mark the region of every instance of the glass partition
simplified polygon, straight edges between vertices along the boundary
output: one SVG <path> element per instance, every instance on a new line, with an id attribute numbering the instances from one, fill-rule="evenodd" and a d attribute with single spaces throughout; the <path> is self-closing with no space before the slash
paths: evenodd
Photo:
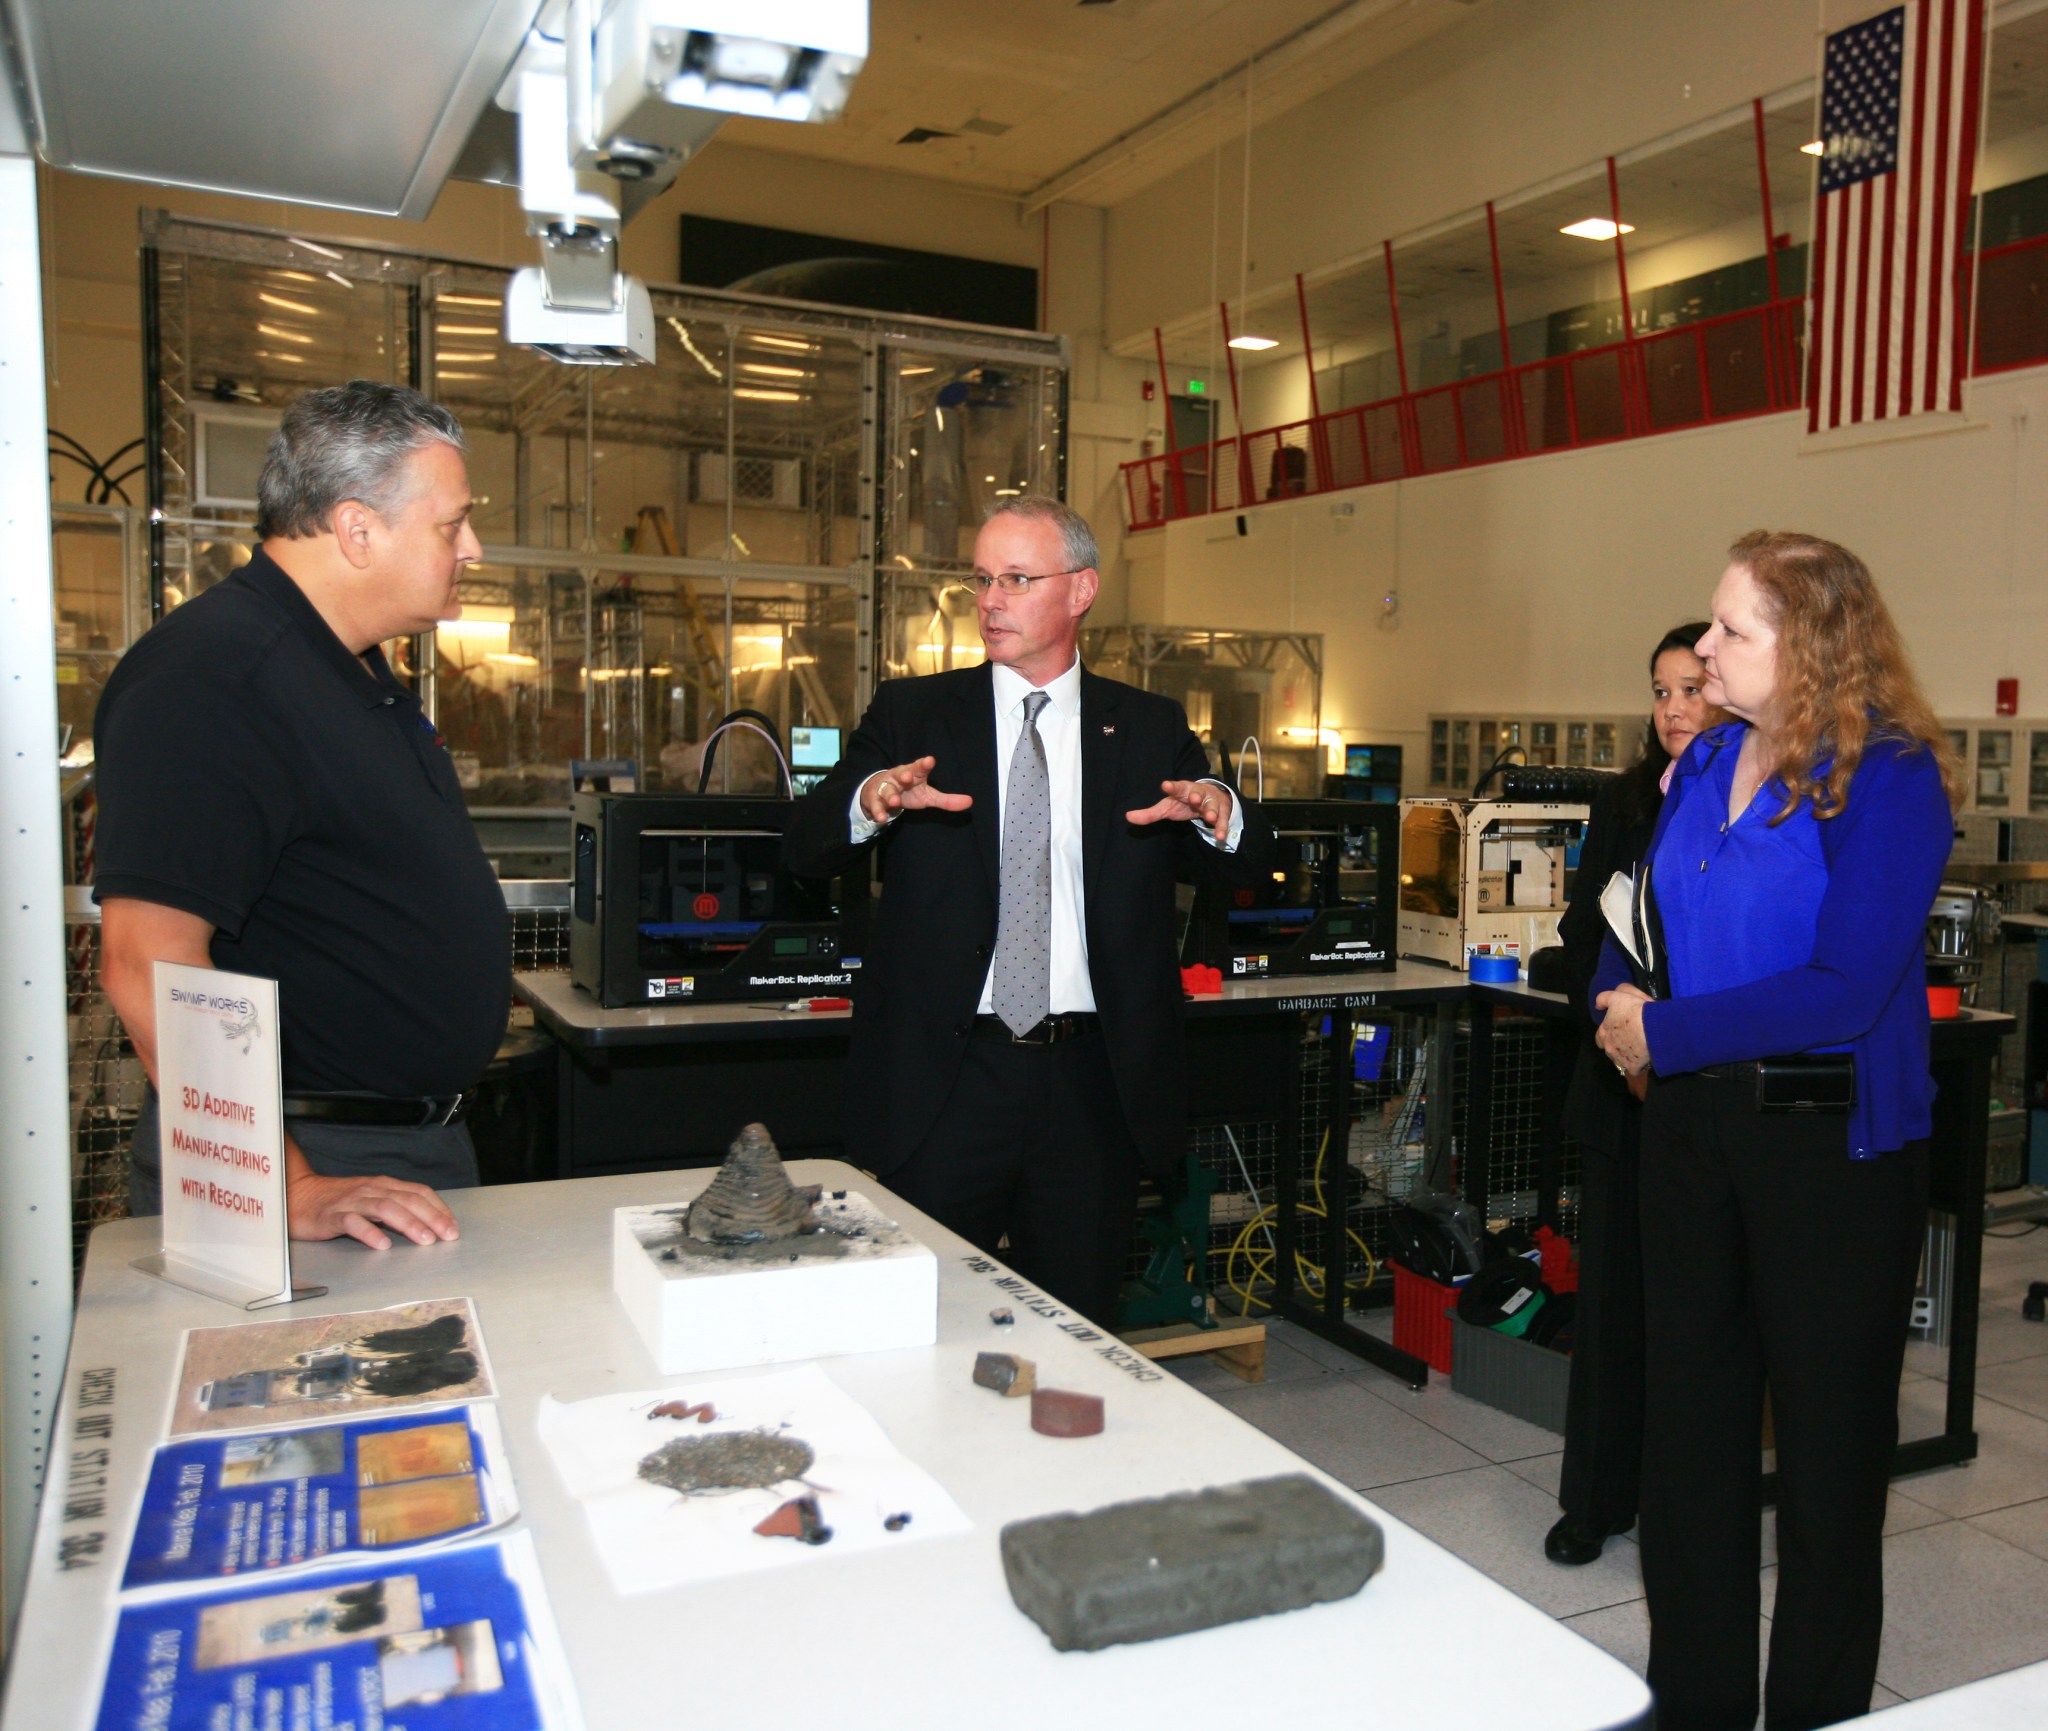
<path id="1" fill-rule="evenodd" d="M 152 398 L 152 580 L 160 605 L 175 606 L 245 561 L 253 538 L 253 475 L 278 414 L 303 389 L 361 376 L 416 383 L 462 418 L 484 561 L 463 582 L 466 617 L 392 653 L 439 722 L 476 815 L 565 812 L 572 759 L 632 759 L 642 788 L 695 786 L 705 741 L 720 718 L 740 706 L 760 711 L 785 743 L 792 728 L 851 730 L 879 674 L 964 664 L 980 656 L 971 595 L 949 588 L 967 571 L 978 522 L 1003 496 L 1060 490 L 1065 349 L 1061 339 L 704 291 L 652 287 L 658 349 L 652 367 L 565 368 L 502 341 L 504 270 L 148 213 L 144 218 L 146 313 L 159 366 Z M 756 774 L 751 744 L 719 746 L 717 782 Z"/>
<path id="2" fill-rule="evenodd" d="M 1017 356 L 991 361 L 951 352 L 891 348 L 885 352 L 889 425 L 884 536 L 888 553 L 931 570 L 970 569 L 975 533 L 988 512 L 1008 496 L 1058 492 L 1058 370 Z"/>

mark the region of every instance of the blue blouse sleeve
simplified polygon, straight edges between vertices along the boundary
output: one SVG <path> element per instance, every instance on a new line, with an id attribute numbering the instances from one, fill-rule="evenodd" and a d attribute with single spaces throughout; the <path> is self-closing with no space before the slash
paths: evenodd
<path id="1" fill-rule="evenodd" d="M 1818 915 L 1812 953 L 1805 963 L 1741 986 L 1647 1005 L 1643 1023 L 1654 1069 L 1662 1076 L 1710 1065 L 1847 1044 L 1871 1030 L 1910 972 L 1922 967 L 1927 917 L 1952 845 L 1951 811 L 1932 754 L 1885 741 L 1872 747 L 1859 767 L 1842 813 L 1820 824 L 1830 872 Z"/>

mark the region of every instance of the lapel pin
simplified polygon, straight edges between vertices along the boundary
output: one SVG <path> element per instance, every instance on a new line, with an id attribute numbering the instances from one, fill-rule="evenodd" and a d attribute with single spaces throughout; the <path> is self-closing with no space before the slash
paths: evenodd
<path id="1" fill-rule="evenodd" d="M 1109 736 L 1114 734 L 1115 728 L 1113 724 L 1103 724 L 1101 730 L 1104 736 Z"/>

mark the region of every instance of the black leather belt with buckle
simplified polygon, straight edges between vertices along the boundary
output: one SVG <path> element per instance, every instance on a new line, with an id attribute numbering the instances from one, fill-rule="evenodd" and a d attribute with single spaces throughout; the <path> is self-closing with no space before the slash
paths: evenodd
<path id="1" fill-rule="evenodd" d="M 1048 1045 L 1093 1035 L 1099 1030 L 1099 1016 L 1089 1012 L 1064 1012 L 1047 1016 L 1023 1034 L 1016 1034 L 998 1017 L 993 1015 L 977 1016 L 973 1030 L 978 1038 L 1000 1039 L 1012 1044 L 1029 1045 Z"/>
<path id="2" fill-rule="evenodd" d="M 289 1120 L 397 1128 L 420 1128 L 444 1126 L 461 1122 L 475 1098 L 474 1090 L 450 1096 L 390 1097 L 350 1093 L 311 1093 L 289 1092 L 283 1096 L 283 1115 Z"/>

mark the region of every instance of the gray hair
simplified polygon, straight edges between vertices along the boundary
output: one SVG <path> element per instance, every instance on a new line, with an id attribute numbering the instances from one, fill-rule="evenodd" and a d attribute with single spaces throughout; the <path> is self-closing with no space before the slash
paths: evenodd
<path id="1" fill-rule="evenodd" d="M 1088 522 L 1068 504 L 1049 496 L 1026 494 L 1000 501 L 987 515 L 985 522 L 1008 516 L 1050 523 L 1060 535 L 1067 570 L 1073 571 L 1098 568 L 1099 551 L 1096 539 Z"/>
<path id="2" fill-rule="evenodd" d="M 388 518 L 404 503 L 407 491 L 406 462 L 416 450 L 436 442 L 466 451 L 461 424 L 451 412 L 410 388 L 359 379 L 344 385 L 310 391 L 291 404 L 271 441 L 258 482 L 258 534 L 262 539 L 311 537 L 326 532 L 334 507 L 353 498 Z"/>

